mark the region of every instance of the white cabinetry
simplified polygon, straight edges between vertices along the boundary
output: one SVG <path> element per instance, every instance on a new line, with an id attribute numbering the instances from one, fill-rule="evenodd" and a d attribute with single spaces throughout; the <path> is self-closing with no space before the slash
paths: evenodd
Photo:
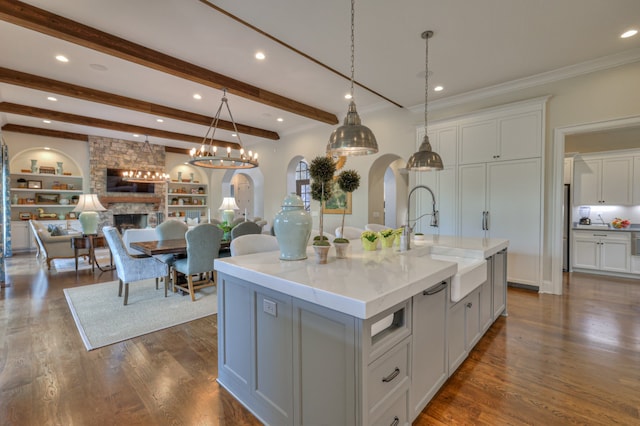
<path id="1" fill-rule="evenodd" d="M 83 180 L 81 176 L 31 173 L 12 173 L 10 179 L 11 191 L 11 220 L 19 220 L 21 215 L 27 214 L 36 219 L 41 214 L 50 215 L 49 219 L 65 219 L 74 207 L 82 191 Z"/>
<path id="2" fill-rule="evenodd" d="M 531 285 L 539 286 L 541 277 L 542 235 L 542 209 L 541 158 L 498 162 L 488 164 L 482 163 L 459 166 L 459 235 L 466 237 L 485 237 L 509 239 L 508 281 Z"/>
<path id="3" fill-rule="evenodd" d="M 31 230 L 27 221 L 11 221 L 11 242 L 13 251 L 28 251 L 32 249 L 34 244 L 33 237 Z"/>
<path id="4" fill-rule="evenodd" d="M 633 185 L 633 205 L 640 205 L 640 156 L 636 156 L 634 159 Z"/>
<path id="5" fill-rule="evenodd" d="M 592 158 L 587 157 L 574 159 L 574 205 L 631 205 L 633 196 L 633 174 L 634 158 L 628 157 Z"/>
<path id="6" fill-rule="evenodd" d="M 542 113 L 539 109 L 516 114 L 504 113 L 500 116 L 480 121 L 476 119 L 465 121 L 460 126 L 461 133 L 459 155 L 459 164 L 468 164 L 482 162 L 502 161 L 525 158 L 540 157 L 542 150 Z"/>
<path id="7" fill-rule="evenodd" d="M 206 216 L 209 206 L 208 207 L 207 185 L 197 182 L 178 182 L 171 181 L 167 185 L 166 203 L 169 217 L 200 216 Z"/>
<path id="8" fill-rule="evenodd" d="M 573 269 L 583 269 L 607 271 L 612 272 L 630 272 L 631 264 L 631 233 L 620 231 L 602 232 L 573 230 Z"/>
<path id="9" fill-rule="evenodd" d="M 428 403 L 448 377 L 448 370 L 446 336 L 446 327 L 447 309 L 449 297 L 448 282 L 444 282 L 413 297 L 413 334 L 412 359 L 411 406 L 412 419 L 416 417 Z"/>

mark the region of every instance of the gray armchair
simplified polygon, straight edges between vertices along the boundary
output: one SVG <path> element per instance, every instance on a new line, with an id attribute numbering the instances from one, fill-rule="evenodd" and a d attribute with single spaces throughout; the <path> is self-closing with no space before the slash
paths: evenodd
<path id="1" fill-rule="evenodd" d="M 162 262 L 152 257 L 134 257 L 129 254 L 123 242 L 120 234 L 115 227 L 105 226 L 103 232 L 113 256 L 119 281 L 118 297 L 122 297 L 122 288 L 124 282 L 124 305 L 128 304 L 129 283 L 152 278 L 156 279 L 156 288 L 158 288 L 158 282 L 161 277 L 165 277 L 165 298 L 167 295 L 167 290 L 169 279 L 168 266 Z"/>
<path id="2" fill-rule="evenodd" d="M 173 265 L 173 285 L 190 294 L 192 301 L 195 301 L 195 290 L 215 285 L 214 274 L 214 259 L 219 256 L 220 244 L 224 234 L 222 230 L 213 224 L 203 223 L 189 230 L 185 235 L 187 246 L 187 257 L 183 259 L 177 259 Z M 182 284 L 178 282 L 178 272 L 187 276 L 187 284 Z M 193 275 L 200 275 L 205 274 L 203 279 L 193 282 Z"/>
<path id="3" fill-rule="evenodd" d="M 186 223 L 178 220 L 171 219 L 162 223 L 155 228 L 156 238 L 161 241 L 165 240 L 178 239 L 184 238 L 186 233 L 189 228 Z M 156 255 L 155 258 L 167 264 L 171 268 L 178 256 L 171 254 L 163 254 L 161 255 Z"/>

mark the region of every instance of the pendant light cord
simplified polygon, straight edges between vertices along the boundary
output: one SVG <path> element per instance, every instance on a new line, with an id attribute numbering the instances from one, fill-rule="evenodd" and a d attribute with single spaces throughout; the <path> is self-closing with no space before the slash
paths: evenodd
<path id="1" fill-rule="evenodd" d="M 354 19 L 355 13 L 354 6 L 355 0 L 351 0 L 351 69 L 350 90 L 351 100 L 353 100 L 354 94 L 354 77 L 355 69 L 354 65 L 355 59 L 355 17 Z"/>
<path id="2" fill-rule="evenodd" d="M 428 56 L 429 50 L 429 38 L 434 34 L 430 31 L 426 31 L 423 35 L 425 39 L 426 43 L 425 56 L 425 94 L 424 117 L 424 132 L 426 137 L 427 132 L 428 114 L 428 100 L 429 84 L 428 86 L 429 78 Z"/>

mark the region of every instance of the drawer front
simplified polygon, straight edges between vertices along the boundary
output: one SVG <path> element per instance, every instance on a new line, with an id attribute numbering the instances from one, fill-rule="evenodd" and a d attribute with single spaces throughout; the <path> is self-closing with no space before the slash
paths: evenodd
<path id="1" fill-rule="evenodd" d="M 403 426 L 409 424 L 408 413 L 408 394 L 406 391 L 401 393 L 400 397 L 386 410 L 381 415 L 377 416 L 372 424 L 374 426 Z"/>
<path id="2" fill-rule="evenodd" d="M 409 339 L 407 339 L 369 365 L 368 372 L 369 383 L 368 390 L 368 407 L 370 412 L 375 409 L 381 404 L 395 391 L 403 386 L 408 386 L 409 380 Z"/>

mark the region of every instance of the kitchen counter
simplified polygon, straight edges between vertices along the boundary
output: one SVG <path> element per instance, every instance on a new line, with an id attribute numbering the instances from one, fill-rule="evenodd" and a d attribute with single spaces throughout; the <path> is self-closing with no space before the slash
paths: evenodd
<path id="1" fill-rule="evenodd" d="M 587 225 L 582 225 L 574 224 L 571 230 L 582 231 L 603 231 L 608 232 L 612 231 L 619 232 L 640 232 L 640 224 L 632 224 L 627 228 L 614 228 L 608 225 L 597 224 Z"/>
<path id="2" fill-rule="evenodd" d="M 352 242 L 348 259 L 336 259 L 333 247 L 330 252 L 328 265 L 319 265 L 315 263 L 313 248 L 307 247 L 308 260 L 300 261 L 279 261 L 279 252 L 269 252 L 216 260 L 216 270 L 247 281 L 260 283 L 263 287 L 362 319 L 367 319 L 455 274 L 457 270 L 457 263 L 430 258 L 430 254 L 460 257 L 487 258 L 509 246 L 507 240 L 466 238 L 438 236 L 427 236 L 424 241 L 415 241 L 410 251 L 402 253 L 394 249 L 384 249 L 371 252 L 363 251 L 359 241 Z"/>

